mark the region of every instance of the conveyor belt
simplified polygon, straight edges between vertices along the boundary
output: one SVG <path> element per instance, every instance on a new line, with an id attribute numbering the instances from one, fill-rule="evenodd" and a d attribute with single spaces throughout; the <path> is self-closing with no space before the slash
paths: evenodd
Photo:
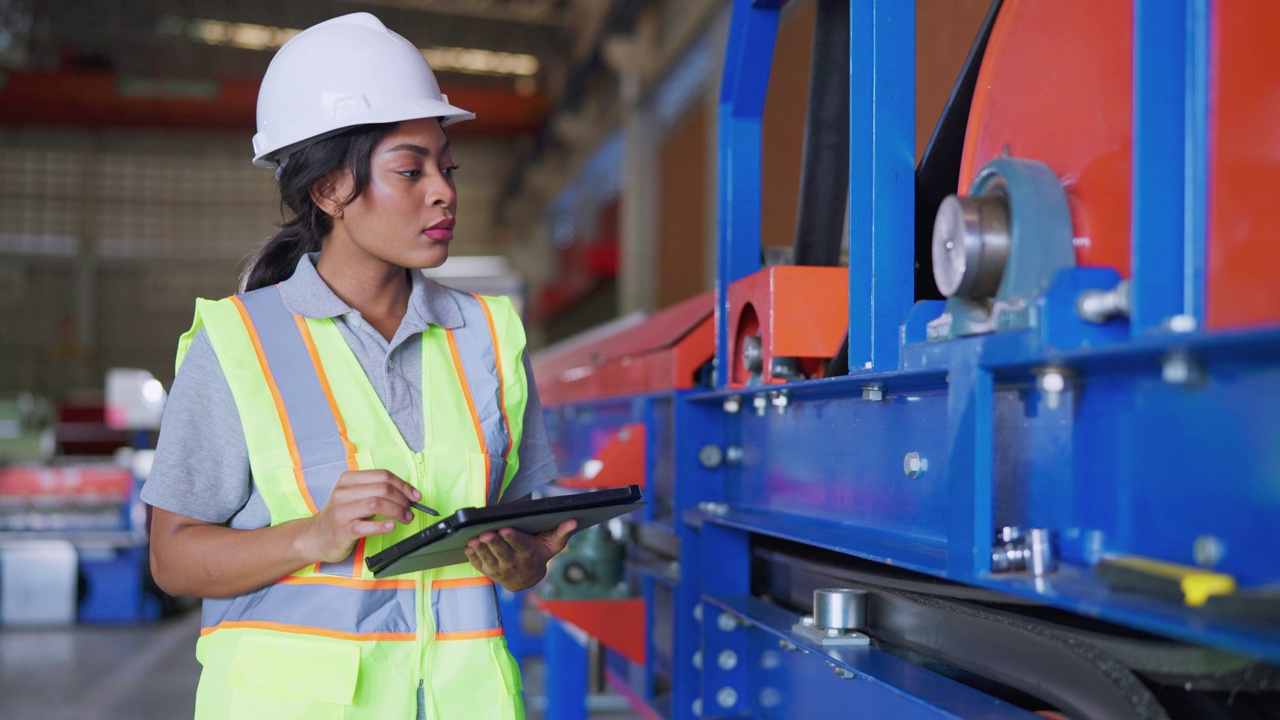
<path id="1" fill-rule="evenodd" d="M 868 634 L 885 648 L 1005 699 L 1039 709 L 1055 709 L 1069 717 L 1093 720 L 1139 720 L 1192 717 L 1183 711 L 1190 704 L 1236 714 L 1209 714 L 1204 717 L 1280 718 L 1280 668 L 1227 652 L 1182 644 L 1072 616 L 1066 624 L 1061 613 L 1041 606 L 1009 603 L 1009 598 L 989 591 L 921 577 L 889 567 L 881 574 L 873 566 L 795 546 L 760 541 L 754 552 L 753 593 L 808 613 L 815 587 L 857 587 L 870 591 Z M 1044 705 L 1036 708 L 1025 698 L 1035 698 Z"/>

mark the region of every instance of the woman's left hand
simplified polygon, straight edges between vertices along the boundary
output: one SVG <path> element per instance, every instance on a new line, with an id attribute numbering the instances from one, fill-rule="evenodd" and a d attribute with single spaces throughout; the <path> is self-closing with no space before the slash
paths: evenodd
<path id="1" fill-rule="evenodd" d="M 563 522 L 554 530 L 535 535 L 531 535 L 512 528 L 504 528 L 496 532 L 486 532 L 471 540 L 464 552 L 473 567 L 509 591 L 514 592 L 530 588 L 542 580 L 546 576 L 548 560 L 563 550 L 577 523 L 571 519 Z"/>

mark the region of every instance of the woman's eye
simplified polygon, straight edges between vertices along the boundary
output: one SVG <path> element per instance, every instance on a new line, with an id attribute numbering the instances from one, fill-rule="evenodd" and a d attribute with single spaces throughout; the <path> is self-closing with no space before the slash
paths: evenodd
<path id="1" fill-rule="evenodd" d="M 421 175 L 421 170 L 417 169 L 412 169 L 408 170 L 401 171 L 398 173 L 408 178 L 415 178 Z"/>
<path id="2" fill-rule="evenodd" d="M 450 166 L 442 167 L 440 170 L 444 176 L 449 177 L 453 175 L 461 167 L 455 164 Z"/>

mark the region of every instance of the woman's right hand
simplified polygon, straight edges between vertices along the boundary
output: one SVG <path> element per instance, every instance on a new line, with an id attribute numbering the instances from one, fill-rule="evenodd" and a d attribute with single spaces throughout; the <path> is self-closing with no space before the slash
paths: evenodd
<path id="1" fill-rule="evenodd" d="M 414 515 L 408 503 L 422 499 L 421 493 L 404 480 L 385 470 L 347 471 L 341 475 L 329 500 L 319 513 L 307 519 L 308 527 L 299 539 L 303 554 L 319 562 L 338 562 L 348 557 L 359 538 L 388 533 L 394 529 L 396 520 L 406 524 L 412 521 Z"/>

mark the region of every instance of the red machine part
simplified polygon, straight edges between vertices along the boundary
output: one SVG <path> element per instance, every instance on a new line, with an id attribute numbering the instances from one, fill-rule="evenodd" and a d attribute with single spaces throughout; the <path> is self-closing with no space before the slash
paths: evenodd
<path id="1" fill-rule="evenodd" d="M 1209 191 L 1206 286 L 1206 324 L 1212 329 L 1274 324 L 1280 320 L 1280 285 L 1276 276 L 1280 268 L 1280 216 L 1275 210 L 1280 181 L 1280 46 L 1274 38 L 1274 28 L 1280 27 L 1280 5 L 1272 0 L 1234 0 L 1212 3 L 1210 48 Z"/>
<path id="2" fill-rule="evenodd" d="M 599 398 L 693 388 L 698 369 L 711 360 L 714 354 L 713 293 L 705 293 L 660 311 L 642 322 L 598 335 L 587 342 L 568 345 L 559 349 L 537 354 L 532 360 L 541 401 L 546 407 Z"/>
<path id="3" fill-rule="evenodd" d="M 743 366 L 742 348 L 745 338 L 760 334 L 763 352 L 763 384 L 785 383 L 786 378 L 774 378 L 772 371 L 773 358 L 797 358 L 800 372 L 807 377 L 822 377 L 827 360 L 836 354 L 848 330 L 848 268 L 776 266 L 743 278 L 730 286 L 728 294 L 729 308 L 729 326 L 735 334 L 731 362 L 730 387 L 741 388 L 747 384 L 749 374 Z"/>
<path id="4" fill-rule="evenodd" d="M 1071 3 L 1006 0 L 995 25 L 975 90 L 958 187 L 964 194 L 980 166 L 1008 150 L 1013 156 L 1045 161 L 1061 178 L 1072 210 L 1078 264 L 1109 266 L 1128 276 L 1130 265 L 1132 146 L 1132 3 L 1113 0 L 1077 0 Z M 1206 324 L 1211 330 L 1274 324 L 1280 320 L 1280 285 L 1274 278 L 1280 263 L 1280 215 L 1272 210 L 1280 178 L 1280 48 L 1267 30 L 1280 24 L 1280 4 L 1266 0 L 1235 0 L 1213 4 L 1210 32 L 1208 203 L 1205 281 Z"/>
<path id="5" fill-rule="evenodd" d="M 1130 265 L 1133 4 L 1116 0 L 1074 0 L 1070 2 L 1045 2 L 1034 0 L 1006 0 L 995 23 L 979 75 L 970 112 L 959 180 L 959 192 L 965 195 L 978 170 L 988 161 L 1000 157 L 1007 147 L 1012 156 L 1048 163 L 1062 181 L 1071 207 L 1078 264 L 1113 267 L 1127 277 Z"/>
<path id="6" fill-rule="evenodd" d="M 646 426 L 642 423 L 632 423 L 622 427 L 596 455 L 594 459 L 601 463 L 600 469 L 591 477 L 560 478 L 557 483 L 568 488 L 599 490 L 603 489 L 624 488 L 632 484 L 645 488 L 647 473 L 646 450 Z"/>
<path id="7" fill-rule="evenodd" d="M 133 477 L 127 469 L 111 466 L 91 466 L 73 465 L 52 467 L 31 467 L 17 466 L 0 469 L 0 499 L 12 503 L 67 502 L 89 504 L 122 502 L 130 496 L 133 485 Z"/>
<path id="8" fill-rule="evenodd" d="M 603 645 L 617 652 L 635 664 L 643 666 L 646 658 L 646 605 L 644 599 L 556 600 L 541 599 L 535 596 L 532 601 L 536 607 L 582 630 L 599 641 Z"/>

